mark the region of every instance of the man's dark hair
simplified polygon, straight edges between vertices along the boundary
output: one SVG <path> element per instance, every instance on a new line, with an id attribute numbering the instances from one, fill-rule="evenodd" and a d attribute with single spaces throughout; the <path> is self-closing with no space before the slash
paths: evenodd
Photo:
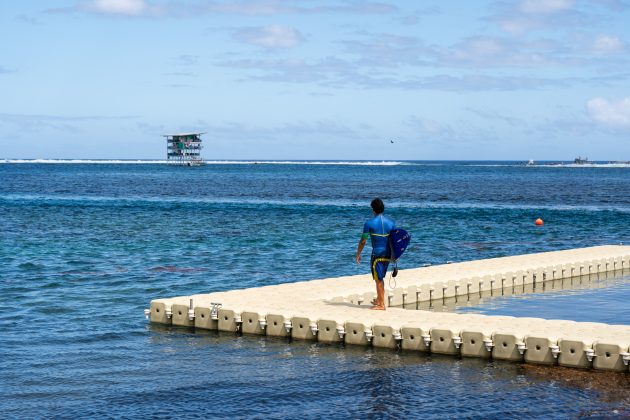
<path id="1" fill-rule="evenodd" d="M 371 203 L 371 207 L 376 214 L 380 214 L 384 212 L 385 208 L 383 201 L 379 198 L 374 198 Z"/>

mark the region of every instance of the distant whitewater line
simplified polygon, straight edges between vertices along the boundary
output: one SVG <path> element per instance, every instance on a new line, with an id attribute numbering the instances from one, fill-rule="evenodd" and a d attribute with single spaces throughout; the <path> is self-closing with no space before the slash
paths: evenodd
<path id="1" fill-rule="evenodd" d="M 110 160 L 86 159 L 2 159 L 0 163 L 23 164 L 21 163 L 38 164 L 167 164 L 166 160 Z"/>
<path id="2" fill-rule="evenodd" d="M 579 164 L 569 163 L 563 164 L 565 163 L 557 164 L 540 164 L 532 165 L 535 167 L 558 168 L 630 168 L 630 163 L 626 163 L 620 162 L 622 163 L 595 163 Z"/>
<path id="3" fill-rule="evenodd" d="M 285 160 L 281 161 L 269 160 L 213 160 L 204 162 L 208 165 L 253 165 L 257 164 L 276 165 L 340 165 L 377 166 L 390 166 L 411 164 L 407 162 L 392 161 L 317 161 Z M 164 160 L 124 160 L 126 159 L 114 160 L 86 159 L 2 159 L 0 163 L 4 163 L 19 164 L 23 163 L 50 164 L 166 164 L 170 162 Z"/>
<path id="4" fill-rule="evenodd" d="M 232 161 L 205 161 L 205 163 L 210 165 L 217 164 L 241 164 L 250 165 L 257 164 L 280 165 L 347 165 L 370 166 L 374 165 L 377 166 L 391 166 L 412 164 L 408 162 L 392 161 L 303 161 L 295 160 L 275 161 L 271 160 L 263 161 L 246 161 L 234 160 Z"/>
<path id="5" fill-rule="evenodd" d="M 341 207 L 364 207 L 364 203 L 345 199 L 325 200 L 298 199 L 282 200 L 275 200 L 252 198 L 234 198 L 228 197 L 206 198 L 182 197 L 124 197 L 100 196 L 35 194 L 8 194 L 0 196 L 0 202 L 16 202 L 25 201 L 34 203 L 61 204 L 68 203 L 94 205 L 101 203 L 108 203 L 114 206 L 119 205 L 180 204 L 203 204 L 237 206 L 242 205 L 286 207 L 297 206 L 328 207 L 332 206 Z M 427 201 L 420 202 L 397 201 L 399 202 L 388 202 L 388 208 L 447 209 L 512 210 L 522 210 L 583 211 L 594 212 L 613 211 L 623 213 L 630 213 L 630 207 L 621 205 L 577 205 L 555 204 L 529 204 L 493 203 L 489 202 L 481 203 L 462 202 L 458 203 L 438 202 Z"/>
<path id="6" fill-rule="evenodd" d="M 382 161 L 362 160 L 358 161 L 296 160 L 209 160 L 204 163 L 207 165 L 323 165 L 364 166 L 433 166 L 462 165 L 474 167 L 517 167 L 526 166 L 530 168 L 630 168 L 630 163 L 622 162 L 605 163 L 601 162 L 594 162 L 583 164 L 575 164 L 570 162 L 550 163 L 543 162 L 532 165 L 527 165 L 523 162 L 517 161 L 452 161 L 448 160 L 442 161 Z M 168 160 L 116 159 L 0 159 L 0 163 L 13 164 L 168 164 Z"/>

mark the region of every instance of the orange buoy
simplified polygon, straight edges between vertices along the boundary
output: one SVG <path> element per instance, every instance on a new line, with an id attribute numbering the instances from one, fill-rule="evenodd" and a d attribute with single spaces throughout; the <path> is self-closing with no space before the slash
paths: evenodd
<path id="1" fill-rule="evenodd" d="M 535 224 L 538 226 L 542 226 L 544 223 L 542 219 L 541 218 L 537 218 L 539 219 L 536 219 Z"/>

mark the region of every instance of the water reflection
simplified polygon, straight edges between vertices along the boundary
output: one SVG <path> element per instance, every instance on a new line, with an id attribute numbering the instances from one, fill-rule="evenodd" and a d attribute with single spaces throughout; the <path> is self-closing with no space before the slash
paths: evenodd
<path id="1" fill-rule="evenodd" d="M 613 272 L 601 273 L 562 279 L 551 280 L 534 284 L 527 284 L 489 291 L 475 292 L 470 294 L 413 303 L 404 305 L 403 309 L 424 310 L 438 312 L 469 312 L 474 311 L 486 313 L 515 301 L 515 298 L 525 299 L 531 301 L 542 298 L 542 295 L 549 295 L 562 296 L 579 295 L 581 291 L 592 291 L 596 289 L 608 289 L 618 287 L 626 288 L 630 283 L 630 270 L 618 271 Z"/>
<path id="2" fill-rule="evenodd" d="M 220 399 L 222 413 L 242 416 L 268 414 L 273 400 L 273 410 L 290 417 L 306 411 L 315 416 L 352 417 L 358 416 L 439 418 L 446 413 L 458 412 L 465 417 L 487 418 L 532 416 L 537 417 L 558 418 L 588 415 L 630 415 L 630 375 L 607 372 L 587 371 L 545 366 L 531 366 L 513 362 L 466 358 L 347 345 L 323 343 L 253 335 L 239 336 L 233 333 L 149 325 L 151 341 L 145 348 L 146 356 L 153 360 L 156 378 L 177 377 L 180 390 L 189 389 L 190 393 L 179 397 Z M 157 354 L 165 348 L 187 362 L 186 366 L 172 358 L 164 359 Z M 242 405 L 243 397 L 249 403 Z"/>

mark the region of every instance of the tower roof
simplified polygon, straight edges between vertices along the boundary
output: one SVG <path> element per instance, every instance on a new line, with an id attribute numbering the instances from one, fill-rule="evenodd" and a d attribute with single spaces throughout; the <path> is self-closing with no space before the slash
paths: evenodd
<path id="1" fill-rule="evenodd" d="M 203 132 L 199 132 L 201 133 L 185 133 L 169 134 L 161 135 L 164 137 L 174 137 L 187 136 L 198 135 L 207 134 Z"/>

